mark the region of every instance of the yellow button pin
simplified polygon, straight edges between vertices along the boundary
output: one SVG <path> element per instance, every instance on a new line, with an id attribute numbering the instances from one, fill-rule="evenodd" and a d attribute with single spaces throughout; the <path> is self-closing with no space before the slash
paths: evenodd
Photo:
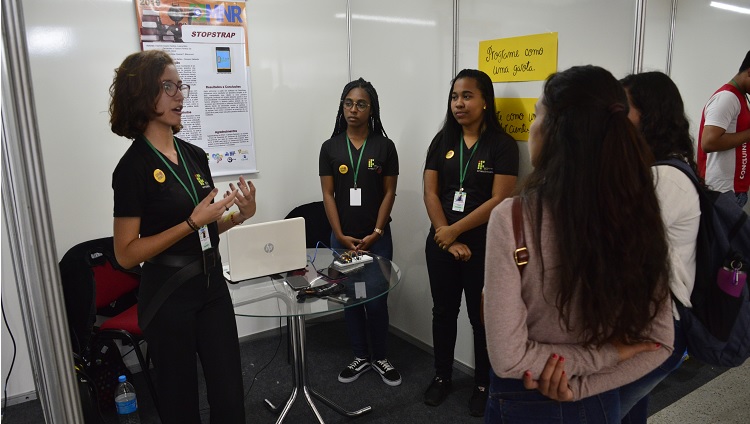
<path id="1" fill-rule="evenodd" d="M 166 181 L 165 175 L 163 171 L 159 169 L 155 169 L 153 173 L 153 175 L 156 181 L 160 183 L 162 183 Z"/>
<path id="2" fill-rule="evenodd" d="M 343 164 L 339 166 L 339 172 L 342 174 L 346 174 L 348 171 L 348 169 L 347 165 Z"/>
<path id="3" fill-rule="evenodd" d="M 453 150 L 449 150 L 446 154 L 446 156 L 445 154 L 446 159 L 450 159 L 454 156 L 454 152 Z"/>

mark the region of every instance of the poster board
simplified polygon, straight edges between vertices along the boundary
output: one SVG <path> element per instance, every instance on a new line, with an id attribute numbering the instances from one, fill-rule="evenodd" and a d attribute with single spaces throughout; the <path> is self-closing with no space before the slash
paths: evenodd
<path id="1" fill-rule="evenodd" d="M 246 4 L 238 2 L 177 2 L 163 3 L 159 1 L 135 0 L 136 12 L 141 45 L 144 51 L 155 49 L 164 50 L 172 56 L 183 83 L 191 86 L 190 93 L 183 103 L 182 130 L 178 133 L 179 137 L 202 148 L 206 151 L 213 176 L 233 175 L 257 172 L 252 120 L 252 107 L 250 91 Z"/>

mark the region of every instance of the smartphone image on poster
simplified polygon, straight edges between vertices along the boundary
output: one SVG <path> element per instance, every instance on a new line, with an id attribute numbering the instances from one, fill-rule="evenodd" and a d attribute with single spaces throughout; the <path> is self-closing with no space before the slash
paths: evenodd
<path id="1" fill-rule="evenodd" d="M 231 56 L 229 47 L 216 47 L 215 51 L 216 59 L 216 68 L 218 73 L 231 73 Z"/>

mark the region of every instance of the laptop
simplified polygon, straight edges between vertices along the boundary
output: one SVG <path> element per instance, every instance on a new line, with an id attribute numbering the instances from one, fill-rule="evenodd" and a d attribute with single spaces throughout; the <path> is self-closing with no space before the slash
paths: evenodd
<path id="1" fill-rule="evenodd" d="M 304 218 L 299 217 L 288 219 L 233 227 L 225 233 L 228 255 L 228 267 L 224 267 L 224 275 L 227 280 L 233 283 L 264 276 L 305 268 L 307 263 L 305 223 Z"/>

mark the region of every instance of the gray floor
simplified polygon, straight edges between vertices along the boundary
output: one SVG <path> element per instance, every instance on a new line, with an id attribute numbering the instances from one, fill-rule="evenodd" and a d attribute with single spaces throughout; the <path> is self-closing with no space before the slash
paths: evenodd
<path id="1" fill-rule="evenodd" d="M 339 320 L 308 325 L 309 379 L 312 386 L 330 399 L 351 410 L 371 405 L 373 409 L 371 413 L 355 419 L 343 417 L 318 402 L 318 409 L 326 423 L 423 423 L 430 424 L 455 423 L 480 424 L 484 420 L 468 416 L 467 402 L 473 387 L 473 378 L 459 369 L 454 370 L 454 389 L 444 404 L 436 408 L 424 405 L 422 394 L 433 375 L 432 354 L 392 334 L 389 341 L 390 360 L 403 373 L 403 385 L 393 388 L 384 384 L 376 373 L 370 371 L 353 383 L 343 384 L 336 381 L 336 375 L 352 358 L 346 338 L 343 322 Z M 689 360 L 652 391 L 649 424 L 680 423 L 750 423 L 750 361 L 742 367 L 728 370 L 705 365 Z M 291 368 L 286 359 L 286 337 L 274 333 L 263 339 L 245 342 L 241 346 L 244 383 L 247 394 L 245 403 L 248 423 L 274 423 L 277 416 L 266 408 L 263 400 L 267 398 L 277 405 L 283 403 L 291 391 Z M 3 424 L 36 424 L 45 422 L 38 400 L 36 400 L 8 407 L 3 412 Z M 151 400 L 142 378 L 135 375 L 142 424 L 158 424 Z M 287 423 L 312 423 L 317 421 L 302 399 L 298 398 L 287 419 Z M 210 422 L 204 392 L 200 395 L 204 423 Z M 116 418 L 112 415 L 104 413 L 105 424 L 116 424 Z"/>

